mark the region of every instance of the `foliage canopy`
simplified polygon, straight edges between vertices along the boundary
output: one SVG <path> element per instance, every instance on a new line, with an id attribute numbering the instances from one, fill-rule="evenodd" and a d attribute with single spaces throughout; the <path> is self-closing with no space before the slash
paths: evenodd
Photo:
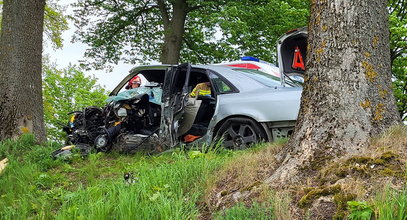
<path id="1" fill-rule="evenodd" d="M 89 78 L 75 66 L 71 66 L 61 70 L 54 66 L 48 65 L 43 65 L 43 88 L 44 110 L 44 118 L 48 136 L 49 139 L 59 141 L 63 140 L 65 135 L 61 128 L 68 122 L 69 117 L 68 113 L 77 110 L 81 110 L 86 107 L 91 106 L 103 106 L 107 96 L 107 91 L 96 82 L 96 78 Z"/>
<path id="2" fill-rule="evenodd" d="M 58 4 L 58 0 L 47 0 L 44 12 L 44 31 L 45 35 L 51 42 L 52 46 L 56 49 L 62 48 L 63 44 L 62 33 L 63 31 L 68 30 L 68 25 L 67 16 L 64 15 L 63 12 L 66 9 Z M 1 32 L 1 23 L 2 19 L 1 12 L 1 7 L 4 1 L 0 1 L 0 34 Z"/>
<path id="3" fill-rule="evenodd" d="M 396 98 L 397 104 L 401 118 L 405 121 L 407 120 L 407 6 L 403 0 L 390 0 L 389 3 L 390 17 L 389 15 L 390 29 L 390 43 L 391 51 L 392 71 L 394 79 L 393 84 L 394 94 Z"/>
<path id="4" fill-rule="evenodd" d="M 286 31 L 306 24 L 308 13 L 308 3 L 300 0 L 289 0 L 285 1 L 271 0 L 213 1 L 187 0 L 187 15 L 185 23 L 185 31 L 182 36 L 183 41 L 181 52 L 180 62 L 210 63 L 236 59 L 242 55 L 253 55 L 270 62 L 274 60 L 274 50 L 277 37 Z M 92 0 L 79 0 L 74 18 L 78 30 L 74 39 L 90 45 L 84 57 L 94 59 L 86 63 L 91 64 L 93 68 L 102 68 L 107 64 L 115 64 L 120 60 L 124 60 L 130 63 L 146 63 L 159 59 L 164 41 L 165 28 L 163 16 L 159 8 L 159 3 L 164 2 L 167 7 L 168 15 L 173 17 L 177 16 L 172 10 L 172 1 L 156 1 L 150 0 L 138 1 L 110 0 L 106 1 Z"/>

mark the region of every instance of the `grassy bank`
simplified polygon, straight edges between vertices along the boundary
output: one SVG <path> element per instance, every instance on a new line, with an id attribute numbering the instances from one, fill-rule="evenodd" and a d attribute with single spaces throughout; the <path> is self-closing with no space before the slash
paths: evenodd
<path id="1" fill-rule="evenodd" d="M 226 191 L 220 191 L 219 195 L 233 191 L 233 187 L 246 189 L 257 186 L 263 176 L 268 175 L 270 161 L 274 160 L 272 155 L 278 152 L 284 142 L 259 146 L 249 150 L 236 152 L 222 149 L 210 150 L 207 154 L 196 151 L 184 151 L 179 149 L 153 156 L 140 155 L 92 154 L 85 158 L 78 155 L 66 160 L 52 160 L 50 153 L 61 146 L 50 143 L 44 146 L 37 145 L 32 136 L 23 136 L 19 140 L 0 143 L 0 160 L 7 157 L 10 163 L 0 177 L 0 219 L 170 219 L 285 219 L 290 218 L 288 211 L 292 201 L 289 194 L 282 192 L 274 192 L 266 187 L 254 202 L 238 202 L 224 210 L 209 209 L 205 203 L 207 191 L 216 190 L 214 182 L 224 177 L 229 180 L 224 183 L 229 185 Z M 358 200 L 348 206 L 348 219 L 370 219 L 373 215 L 375 219 L 407 219 L 407 191 L 403 189 L 396 190 L 384 187 L 367 200 Z M 129 181 L 124 181 L 123 174 L 130 174 Z M 389 138 L 394 141 L 394 135 Z"/>
<path id="2" fill-rule="evenodd" d="M 91 154 L 88 158 L 74 157 L 69 161 L 51 160 L 50 153 L 59 146 L 54 145 L 37 146 L 31 136 L 25 136 L 17 141 L 8 141 L 0 144 L 0 158 L 8 157 L 9 165 L 0 178 L 0 213 L 1 219 L 25 219 L 30 218 L 43 219 L 196 219 L 199 214 L 199 201 L 206 181 L 214 171 L 226 161 L 231 159 L 235 153 L 230 151 L 211 151 L 205 154 L 194 151 L 186 152 L 179 150 L 154 156 L 105 154 Z M 125 181 L 123 177 L 125 173 L 131 174 L 129 181 Z"/>

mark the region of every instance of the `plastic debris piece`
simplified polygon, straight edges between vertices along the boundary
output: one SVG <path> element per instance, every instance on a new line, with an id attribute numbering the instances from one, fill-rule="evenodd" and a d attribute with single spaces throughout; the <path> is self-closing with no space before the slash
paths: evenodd
<path id="1" fill-rule="evenodd" d="M 74 145 L 67 145 L 69 146 L 62 147 L 61 150 L 69 150 L 74 148 L 76 146 Z"/>
<path id="2" fill-rule="evenodd" d="M 184 138 L 184 142 L 186 143 L 188 143 L 192 142 L 201 137 L 202 136 L 197 136 L 188 134 L 188 136 L 187 134 Z"/>
<path id="3" fill-rule="evenodd" d="M 3 172 L 8 164 L 8 158 L 6 158 L 0 161 L 0 174 Z"/>

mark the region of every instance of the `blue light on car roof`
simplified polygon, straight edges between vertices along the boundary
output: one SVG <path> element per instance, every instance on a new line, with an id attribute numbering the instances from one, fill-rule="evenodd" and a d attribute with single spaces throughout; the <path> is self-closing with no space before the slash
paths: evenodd
<path id="1" fill-rule="evenodd" d="M 242 59 L 240 60 L 245 61 L 254 61 L 258 62 L 261 61 L 257 58 L 250 56 L 244 56 L 240 58 Z"/>

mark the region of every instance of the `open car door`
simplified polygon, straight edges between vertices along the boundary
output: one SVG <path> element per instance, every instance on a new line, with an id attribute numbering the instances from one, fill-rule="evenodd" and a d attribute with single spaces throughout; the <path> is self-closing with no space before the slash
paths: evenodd
<path id="1" fill-rule="evenodd" d="M 177 132 L 179 125 L 180 120 L 184 112 L 184 109 L 188 102 L 188 96 L 189 94 L 188 87 L 191 69 L 191 64 L 182 64 L 182 65 L 170 67 L 167 71 L 165 77 L 163 88 L 162 102 L 163 102 L 161 122 L 160 129 L 160 133 L 161 139 L 165 145 L 169 147 L 173 147 L 179 143 L 177 136 Z"/>
<path id="2" fill-rule="evenodd" d="M 287 80 L 296 81 L 294 82 L 301 84 L 304 82 L 305 66 L 307 55 L 307 37 L 308 35 L 307 30 L 304 26 L 304 28 L 296 29 L 289 31 L 281 37 L 279 39 L 277 45 L 277 51 L 279 68 L 280 72 L 281 80 L 284 85 Z"/>

